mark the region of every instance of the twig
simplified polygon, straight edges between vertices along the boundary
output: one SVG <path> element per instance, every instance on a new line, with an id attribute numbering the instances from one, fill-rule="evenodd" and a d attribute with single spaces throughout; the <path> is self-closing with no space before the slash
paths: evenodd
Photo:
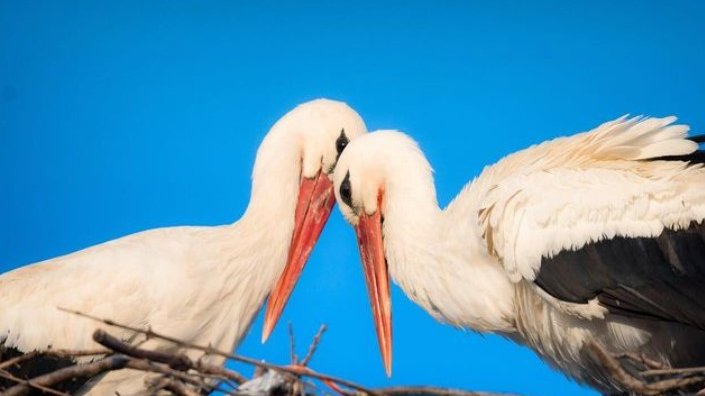
<path id="1" fill-rule="evenodd" d="M 4 369 L 39 356 L 50 356 L 64 358 L 72 358 L 86 356 L 93 356 L 104 355 L 110 352 L 107 350 L 85 350 L 87 351 L 62 349 L 52 350 L 51 349 L 44 351 L 33 351 L 25 353 L 2 362 L 0 362 L 0 370 Z"/>
<path id="2" fill-rule="evenodd" d="M 377 394 L 370 389 L 353 382 L 336 377 L 315 372 L 311 370 L 303 370 L 297 366 L 293 366 L 289 367 L 276 365 L 218 350 L 209 346 L 204 346 L 185 342 L 169 336 L 163 335 L 150 329 L 143 329 L 118 323 L 109 319 L 104 319 L 77 311 L 59 307 L 60 310 L 90 319 L 104 324 L 109 326 L 123 329 L 142 334 L 148 337 L 161 339 L 172 343 L 192 349 L 199 350 L 211 354 L 225 357 L 232 360 L 248 364 L 295 375 L 305 375 L 314 378 L 331 381 L 349 388 L 357 390 L 372 395 Z"/>
<path id="3" fill-rule="evenodd" d="M 144 349 L 114 337 L 102 329 L 97 329 L 93 335 L 94 340 L 107 349 L 101 350 L 99 354 L 112 354 L 95 362 L 74 365 L 28 380 L 18 379 L 18 384 L 7 390 L 4 395 L 24 395 L 34 388 L 59 396 L 68 396 L 48 387 L 76 377 L 91 377 L 111 370 L 130 369 L 156 374 L 158 380 L 149 380 L 152 384 L 146 394 L 155 394 L 160 391 L 168 391 L 179 396 L 197 396 L 199 391 L 217 392 L 229 395 L 246 394 L 244 387 L 238 386 L 247 380 L 239 374 L 217 365 L 211 365 L 201 359 L 194 360 L 183 353 L 172 353 Z M 495 394 L 472 392 L 432 387 L 395 387 L 375 389 L 369 389 L 350 381 L 319 373 L 307 367 L 321 342 L 326 326 L 322 325 L 314 337 L 304 358 L 297 364 L 286 366 L 280 366 L 263 362 L 218 350 L 212 347 L 192 344 L 155 332 L 150 328 L 142 329 L 98 318 L 76 311 L 63 310 L 68 312 L 100 322 L 108 326 L 124 329 L 144 336 L 148 339 L 161 339 L 185 349 L 197 350 L 203 352 L 203 356 L 214 355 L 253 365 L 258 369 L 273 370 L 272 374 L 281 375 L 280 384 L 285 384 L 290 392 L 304 393 L 305 384 L 299 377 L 307 377 L 319 380 L 341 395 L 370 396 L 402 396 L 420 394 L 435 396 L 489 396 Z M 294 333 L 291 328 L 293 362 L 298 360 L 295 354 Z M 95 352 L 70 351 L 71 355 L 96 354 Z M 215 380 L 228 385 L 233 389 L 219 388 Z M 11 365 L 17 363 L 17 358 L 3 364 Z"/>
<path id="4" fill-rule="evenodd" d="M 291 364 L 296 365 L 298 362 L 298 358 L 295 351 L 295 339 L 293 325 L 290 321 L 288 324 L 288 330 L 290 341 L 290 354 Z"/>
<path id="5" fill-rule="evenodd" d="M 214 390 L 216 387 L 190 375 L 168 367 L 162 364 L 158 364 L 147 360 L 133 358 L 129 358 L 125 367 L 131 369 L 147 372 L 151 372 L 161 374 L 181 380 L 183 382 L 191 384 L 203 389 Z"/>
<path id="6" fill-rule="evenodd" d="M 144 359 L 158 363 L 162 363 L 175 370 L 180 371 L 194 370 L 201 373 L 213 375 L 234 381 L 241 384 L 247 381 L 245 377 L 233 371 L 225 369 L 219 366 L 209 364 L 200 360 L 195 362 L 184 354 L 173 354 L 157 351 L 151 351 L 131 346 L 102 330 L 98 329 L 93 334 L 93 339 L 99 344 L 116 352 L 132 357 L 140 359 Z"/>
<path id="7" fill-rule="evenodd" d="M 16 364 L 26 360 L 31 359 L 39 355 L 39 352 L 33 351 L 29 352 L 22 355 L 16 356 L 0 363 L 0 370 L 10 367 Z"/>
<path id="8" fill-rule="evenodd" d="M 37 389 L 43 392 L 51 394 L 58 396 L 70 396 L 69 394 L 47 387 L 31 383 L 30 381 L 14 376 L 10 373 L 4 370 L 0 370 L 0 377 L 2 377 L 19 384 L 24 384 L 32 388 Z"/>
<path id="9" fill-rule="evenodd" d="M 142 371 L 159 373 L 176 378 L 184 382 L 192 384 L 205 389 L 214 389 L 214 386 L 199 380 L 192 376 L 171 368 L 164 365 L 157 364 L 148 360 L 132 358 L 122 354 L 117 354 L 94 362 L 79 364 L 63 368 L 50 373 L 39 376 L 30 380 L 20 380 L 22 382 L 6 390 L 3 396 L 15 396 L 24 395 L 32 388 L 37 388 L 46 391 L 47 388 L 57 384 L 75 378 L 84 377 L 92 377 L 107 371 L 118 370 L 128 368 Z M 68 395 L 60 392 L 61 396 Z"/>
<path id="10" fill-rule="evenodd" d="M 662 369 L 665 367 L 664 364 L 648 357 L 643 354 L 639 354 L 630 352 L 621 353 L 613 356 L 617 359 L 623 359 L 625 358 L 633 361 L 642 364 L 650 369 Z"/>
<path id="11" fill-rule="evenodd" d="M 172 380 L 168 380 L 163 389 L 167 390 L 179 396 L 200 396 L 200 394 L 189 389 L 185 387 L 181 384 Z"/>
<path id="12" fill-rule="evenodd" d="M 324 324 L 322 324 L 314 337 L 306 355 L 300 364 L 303 366 L 307 366 L 312 358 L 319 344 L 320 344 L 323 333 L 327 330 L 327 326 Z"/>
<path id="13" fill-rule="evenodd" d="M 6 390 L 3 396 L 16 396 L 25 395 L 33 387 L 50 387 L 56 384 L 78 377 L 94 376 L 106 371 L 124 368 L 127 364 L 128 358 L 121 355 L 117 355 L 89 363 L 79 364 L 63 368 L 50 373 L 39 376 L 23 383 L 18 384 Z"/>
<path id="14" fill-rule="evenodd" d="M 178 396 L 200 396 L 199 393 L 189 389 L 182 384 L 171 379 L 167 378 L 160 378 L 154 385 L 152 389 L 152 393 L 155 394 L 160 390 L 166 390 Z"/>
<path id="15" fill-rule="evenodd" d="M 670 375 L 700 375 L 705 376 L 705 367 L 690 367 L 688 368 L 682 368 L 660 369 L 656 369 L 646 370 L 640 373 L 642 376 L 647 377 L 659 376 Z"/>
<path id="16" fill-rule="evenodd" d="M 588 350 L 604 367 L 614 379 L 623 385 L 626 389 L 639 394 L 648 395 L 658 395 L 670 391 L 683 388 L 703 382 L 705 378 L 701 377 L 694 377 L 667 379 L 655 382 L 647 383 L 631 375 L 620 365 L 618 361 L 607 352 L 604 348 L 594 341 L 586 343 Z"/>
<path id="17" fill-rule="evenodd" d="M 376 389 L 370 389 L 350 381 L 317 372 L 303 365 L 310 363 L 326 329 L 325 325 L 321 326 L 314 338 L 304 359 L 298 365 L 280 366 L 221 351 L 211 347 L 188 343 L 159 333 L 150 328 L 144 329 L 121 324 L 107 319 L 103 319 L 77 311 L 62 309 L 62 310 L 100 322 L 112 327 L 120 328 L 144 335 L 149 338 L 157 338 L 183 347 L 202 351 L 208 354 L 222 356 L 226 358 L 259 367 L 297 376 L 306 376 L 320 380 L 329 385 L 339 384 L 356 392 L 344 391 L 336 386 L 332 388 L 342 393 L 360 395 L 385 396 L 418 394 L 420 392 L 432 395 L 469 396 L 489 395 L 490 394 L 430 387 L 399 387 Z"/>

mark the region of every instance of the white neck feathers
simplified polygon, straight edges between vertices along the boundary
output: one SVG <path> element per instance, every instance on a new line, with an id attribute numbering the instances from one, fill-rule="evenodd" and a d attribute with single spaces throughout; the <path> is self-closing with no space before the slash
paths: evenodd
<path id="1" fill-rule="evenodd" d="M 384 213 L 385 221 L 383 226 L 385 250 L 391 275 L 410 297 L 438 320 L 480 331 L 513 332 L 514 298 L 513 287 L 500 266 L 483 251 L 477 230 L 477 221 L 471 216 L 456 217 L 444 212 L 438 207 L 431 169 L 423 156 L 411 161 L 393 161 L 400 165 L 386 169 L 387 173 L 392 172 L 394 177 L 388 177 L 385 189 Z"/>
<path id="2" fill-rule="evenodd" d="M 230 348 L 238 343 L 249 327 L 251 321 L 264 302 L 285 265 L 294 225 L 294 216 L 300 176 L 300 134 L 275 126 L 260 145 L 254 167 L 250 202 L 242 218 L 232 225 L 220 228 L 224 232 L 217 232 L 213 241 L 206 247 L 212 256 L 215 267 L 210 267 L 209 271 L 216 271 L 218 275 L 211 285 L 203 285 L 202 298 L 210 301 L 202 306 L 218 306 L 218 318 L 211 319 L 211 323 L 218 322 L 223 324 L 212 329 L 224 329 L 226 333 L 213 335 L 213 340 L 221 340 L 223 348 Z"/>

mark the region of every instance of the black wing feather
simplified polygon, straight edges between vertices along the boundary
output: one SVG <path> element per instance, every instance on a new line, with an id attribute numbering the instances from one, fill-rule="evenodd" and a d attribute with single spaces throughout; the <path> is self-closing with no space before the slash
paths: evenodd
<path id="1" fill-rule="evenodd" d="M 544 258 L 535 283 L 551 295 L 561 300 L 576 303 L 585 303 L 595 298 L 613 314 L 635 317 L 677 322 L 705 330 L 705 224 L 693 222 L 688 228 L 678 230 L 666 229 L 657 238 L 636 238 L 618 237 L 589 244 L 577 251 L 564 251 L 551 258 Z"/>
<path id="2" fill-rule="evenodd" d="M 705 143 L 705 134 L 701 135 L 697 135 L 688 137 L 688 139 L 697 143 Z"/>

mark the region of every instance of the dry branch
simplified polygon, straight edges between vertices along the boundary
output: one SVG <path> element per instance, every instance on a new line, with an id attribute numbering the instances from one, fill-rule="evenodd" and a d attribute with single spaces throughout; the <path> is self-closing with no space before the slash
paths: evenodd
<path id="1" fill-rule="evenodd" d="M 165 390 L 170 392 L 178 396 L 200 396 L 200 393 L 188 388 L 174 379 L 160 378 L 154 385 L 150 387 L 150 393 L 155 394 L 161 390 Z"/>
<path id="2" fill-rule="evenodd" d="M 301 362 L 301 366 L 308 366 L 315 353 L 317 348 L 321 341 L 323 333 L 327 330 L 327 326 L 324 324 L 322 324 L 313 339 L 309 347 L 307 354 Z"/>
<path id="3" fill-rule="evenodd" d="M 369 389 L 351 381 L 336 377 L 319 373 L 301 366 L 281 366 L 264 362 L 219 350 L 210 346 L 206 346 L 189 343 L 180 340 L 154 331 L 150 328 L 146 329 L 130 326 L 118 323 L 109 319 L 100 318 L 77 311 L 63 308 L 59 308 L 60 310 L 90 319 L 104 324 L 108 326 L 119 328 L 141 334 L 148 338 L 155 338 L 175 344 L 185 348 L 202 351 L 208 354 L 221 356 L 231 360 L 271 370 L 275 370 L 297 376 L 303 375 L 324 381 L 328 381 L 368 394 L 376 394 Z"/>
<path id="4" fill-rule="evenodd" d="M 608 353 L 602 346 L 595 342 L 589 342 L 586 346 L 588 350 L 595 358 L 608 372 L 617 381 L 628 391 L 643 395 L 660 395 L 684 390 L 687 391 L 696 386 L 700 387 L 705 386 L 705 374 L 702 370 L 698 371 L 688 371 L 686 372 L 682 369 L 669 369 L 647 370 L 640 373 L 642 377 L 660 376 L 663 378 L 655 381 L 648 381 L 630 374 L 620 363 L 616 357 Z M 635 359 L 638 362 L 643 362 L 643 358 L 626 355 L 619 355 L 617 356 Z M 692 375 L 685 377 L 679 375 L 685 373 Z M 650 361 L 646 367 L 653 365 Z"/>
<path id="5" fill-rule="evenodd" d="M 50 349 L 46 351 L 33 351 L 9 359 L 4 361 L 0 362 L 0 370 L 2 370 L 30 359 L 41 356 L 51 356 L 59 358 L 72 358 L 90 356 L 97 356 L 104 355 L 110 351 L 105 349 L 95 350 L 77 350 L 55 349 Z"/>
<path id="6" fill-rule="evenodd" d="M 150 328 L 144 329 L 121 324 L 108 319 L 102 319 L 76 311 L 64 310 L 111 327 L 127 330 L 143 336 L 147 339 L 158 339 L 173 344 L 175 352 L 151 350 L 125 342 L 100 329 L 94 332 L 93 339 L 105 349 L 89 351 L 72 351 L 60 350 L 30 353 L 0 362 L 0 376 L 16 383 L 1 394 L 10 396 L 28 394 L 32 389 L 59 396 L 68 395 L 52 388 L 68 380 L 91 377 L 111 370 L 130 369 L 155 374 L 145 383 L 147 394 L 169 393 L 181 396 L 194 396 L 214 392 L 221 394 L 243 396 L 285 394 L 308 395 L 320 393 L 313 383 L 305 382 L 306 378 L 318 380 L 339 394 L 359 396 L 397 396 L 418 395 L 441 396 L 499 396 L 495 394 L 424 386 L 403 386 L 371 389 L 345 379 L 317 372 L 308 366 L 321 342 L 322 336 L 326 329 L 325 325 L 321 326 L 309 346 L 306 355 L 300 361 L 296 353 L 293 327 L 289 327 L 291 364 L 282 366 L 256 360 L 206 346 L 192 344 L 157 332 Z M 659 363 L 637 354 L 610 355 L 600 344 L 590 343 L 585 347 L 627 391 L 647 395 L 656 395 L 705 385 L 705 367 L 674 369 L 665 368 Z M 98 360 L 73 365 L 27 380 L 12 375 L 7 371 L 33 357 L 51 354 L 62 357 L 97 356 Z M 234 371 L 218 365 L 209 364 L 203 359 L 208 356 L 220 356 L 228 360 L 249 364 L 256 368 L 254 378 L 248 379 Z M 625 359 L 646 368 L 636 375 L 630 373 L 620 362 Z M 192 359 L 183 351 L 196 351 L 204 353 L 200 359 Z"/>
<path id="7" fill-rule="evenodd" d="M 298 364 L 298 357 L 296 354 L 295 349 L 295 339 L 293 325 L 290 321 L 288 324 L 288 330 L 290 342 L 290 359 L 292 364 Z"/>
<path id="8" fill-rule="evenodd" d="M 227 370 L 222 367 L 206 363 L 199 360 L 195 362 L 183 353 L 168 353 L 157 351 L 152 351 L 135 347 L 125 343 L 103 331 L 99 329 L 94 332 L 93 339 L 103 346 L 116 352 L 135 358 L 148 360 L 157 363 L 162 363 L 175 370 L 180 371 L 184 371 L 193 370 L 201 373 L 231 380 L 241 384 L 247 381 L 245 377 L 231 370 Z"/>
<path id="9" fill-rule="evenodd" d="M 89 363 L 78 364 L 57 370 L 53 372 L 39 376 L 28 381 L 24 381 L 10 388 L 3 393 L 4 396 L 19 396 L 27 394 L 33 388 L 49 388 L 59 383 L 76 378 L 98 375 L 106 371 L 125 368 L 129 358 L 120 355 L 116 355 L 102 359 L 98 361 Z"/>
<path id="10" fill-rule="evenodd" d="M 42 385 L 34 384 L 30 381 L 19 378 L 3 370 L 0 370 L 0 377 L 7 379 L 15 383 L 20 384 L 26 384 L 29 388 L 36 389 L 45 393 L 46 393 L 58 396 L 71 396 L 67 394 Z"/>

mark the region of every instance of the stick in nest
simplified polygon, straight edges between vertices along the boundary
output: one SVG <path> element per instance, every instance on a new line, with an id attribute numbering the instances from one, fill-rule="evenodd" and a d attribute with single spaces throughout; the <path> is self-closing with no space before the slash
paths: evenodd
<path id="1" fill-rule="evenodd" d="M 288 324 L 288 330 L 290 342 L 290 354 L 291 364 L 296 365 L 298 362 L 298 358 L 295 351 L 295 337 L 294 332 L 293 325 L 290 321 Z"/>
<path id="2" fill-rule="evenodd" d="M 173 337 L 167 336 L 157 332 L 150 328 L 144 329 L 132 326 L 121 324 L 109 319 L 105 319 L 97 317 L 74 310 L 58 307 L 62 311 L 93 320 L 104 324 L 108 326 L 122 329 L 138 333 L 150 338 L 155 338 L 175 344 L 185 348 L 203 351 L 210 354 L 224 357 L 236 361 L 281 372 L 290 375 L 303 375 L 326 381 L 330 381 L 349 388 L 368 394 L 375 394 L 372 390 L 351 381 L 336 377 L 319 373 L 309 369 L 304 370 L 298 366 L 281 366 L 264 362 L 219 350 L 212 347 L 194 344 L 182 341 Z"/>
<path id="3" fill-rule="evenodd" d="M 234 381 L 240 385 L 248 380 L 245 377 L 231 370 L 227 370 L 219 366 L 206 363 L 202 361 L 194 361 L 184 354 L 174 354 L 157 351 L 152 351 L 135 347 L 125 343 L 113 336 L 102 330 L 98 329 L 93 333 L 93 339 L 101 345 L 116 352 L 135 358 L 149 360 L 158 363 L 162 363 L 175 370 L 180 371 L 185 371 L 192 370 L 206 374 L 213 375 Z"/>
<path id="4" fill-rule="evenodd" d="M 687 388 L 699 384 L 705 383 L 705 376 L 696 376 L 681 378 L 673 378 L 665 379 L 653 382 L 647 382 L 628 373 L 622 366 L 616 358 L 611 355 L 600 345 L 593 341 L 591 341 L 586 344 L 587 349 L 615 380 L 622 384 L 625 389 L 639 394 L 648 395 L 657 395 Z M 678 374 L 678 369 L 673 370 L 658 370 L 662 375 L 671 373 Z"/>
<path id="5" fill-rule="evenodd" d="M 324 324 L 322 324 L 314 337 L 307 353 L 303 360 L 301 362 L 301 366 L 307 366 L 315 353 L 317 348 L 321 341 L 323 333 L 327 330 L 327 326 Z"/>
<path id="6" fill-rule="evenodd" d="M 203 346 L 189 343 L 159 333 L 150 328 L 143 329 L 118 323 L 108 319 L 102 319 L 77 311 L 62 309 L 64 311 L 102 323 L 108 326 L 122 329 L 141 334 L 148 338 L 155 338 L 175 344 L 182 348 L 201 351 L 207 354 L 221 356 L 228 359 L 275 371 L 288 376 L 295 381 L 301 376 L 317 379 L 330 386 L 339 393 L 347 395 L 370 395 L 389 396 L 419 394 L 431 395 L 470 396 L 489 396 L 494 394 L 430 387 L 398 387 L 375 389 L 370 389 L 341 378 L 319 373 L 305 366 L 309 364 L 319 345 L 326 328 L 323 324 L 314 337 L 304 358 L 299 364 L 290 366 L 280 366 L 218 350 L 209 346 Z M 204 387 L 204 382 L 193 377 L 210 373 L 217 377 L 244 380 L 240 375 L 223 368 L 210 366 L 180 356 L 157 351 L 148 351 L 125 343 L 101 330 L 96 330 L 95 337 L 102 345 L 119 353 L 108 358 L 127 358 L 126 368 L 164 374 L 166 379 L 171 379 L 173 383 L 162 383 L 164 389 L 179 394 L 188 394 L 183 392 L 189 389 L 173 385 L 189 384 Z M 234 394 L 224 390 L 218 390 L 227 394 Z M 178 371 L 173 368 L 179 368 L 187 371 Z M 338 385 L 348 388 L 349 390 L 339 388 Z"/>

